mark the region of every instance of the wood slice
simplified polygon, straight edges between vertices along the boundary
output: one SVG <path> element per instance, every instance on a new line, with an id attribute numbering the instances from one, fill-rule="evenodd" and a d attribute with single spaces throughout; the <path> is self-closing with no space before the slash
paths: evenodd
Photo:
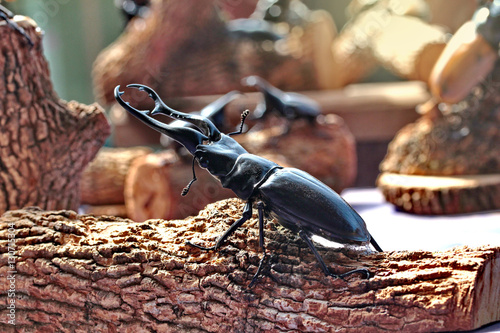
<path id="1" fill-rule="evenodd" d="M 41 30 L 31 19 L 16 16 L 16 21 L 30 37 L 34 44 L 31 48 L 25 37 L 2 20 L 0 24 L 0 116 L 1 120 L 0 125 L 0 212 L 30 206 L 39 206 L 45 209 L 78 209 L 80 201 L 80 181 L 82 172 L 103 144 L 110 132 L 110 128 L 102 108 L 97 103 L 89 106 L 73 101 L 67 102 L 59 99 L 52 86 L 48 64 L 43 55 Z"/>
<path id="2" fill-rule="evenodd" d="M 125 179 L 132 163 L 138 157 L 147 155 L 152 152 L 152 149 L 145 147 L 117 148 L 113 148 L 103 147 L 98 153 L 95 158 L 88 166 L 85 170 L 82 176 L 81 187 L 81 200 L 82 204 L 95 205 L 93 206 L 124 204 L 124 189 Z"/>
<path id="3" fill-rule="evenodd" d="M 369 280 L 353 274 L 345 281 L 324 276 L 313 255 L 300 238 L 271 221 L 266 223 L 264 241 L 271 256 L 256 287 L 249 289 L 248 284 L 261 258 L 256 215 L 232 236 L 219 252 L 207 252 L 185 245 L 186 240 L 209 245 L 236 219 L 240 217 L 244 203 L 234 198 L 211 204 L 197 216 L 175 221 L 154 220 L 138 223 L 118 218 L 79 215 L 70 211 L 45 212 L 35 209 L 12 211 L 0 217 L 0 276 L 15 277 L 15 291 L 9 295 L 9 282 L 0 283 L 0 301 L 4 304 L 15 301 L 15 327 L 7 322 L 9 311 L 5 306 L 0 309 L 0 329 L 5 332 L 23 331 L 102 332 L 236 332 L 288 331 L 299 332 L 385 332 L 389 331 L 418 332 L 470 330 L 500 319 L 500 247 L 486 247 L 477 248 L 461 247 L 441 252 L 418 251 L 406 252 L 361 253 L 353 250 L 319 248 L 329 267 L 336 272 L 343 272 L 356 267 L 365 267 L 373 274 Z M 16 256 L 9 255 L 10 234 L 15 235 Z"/>
<path id="4" fill-rule="evenodd" d="M 156 154 L 149 154 L 135 160 L 130 169 L 125 181 L 125 204 L 128 217 L 135 221 L 142 221 L 153 218 L 162 218 L 167 219 L 184 218 L 190 215 L 196 214 L 209 203 L 224 198 L 235 197 L 233 192 L 223 188 L 218 180 L 213 177 L 205 170 L 195 167 L 197 180 L 193 185 L 190 191 L 185 197 L 180 196 L 183 189 L 193 179 L 191 159 L 181 159 L 172 149 Z"/>
<path id="5" fill-rule="evenodd" d="M 500 209 L 500 174 L 455 176 L 437 176 L 407 175 L 391 173 L 382 173 L 377 180 L 377 185 L 381 190 L 387 201 L 393 204 L 400 210 L 417 214 L 459 214 L 490 210 Z"/>

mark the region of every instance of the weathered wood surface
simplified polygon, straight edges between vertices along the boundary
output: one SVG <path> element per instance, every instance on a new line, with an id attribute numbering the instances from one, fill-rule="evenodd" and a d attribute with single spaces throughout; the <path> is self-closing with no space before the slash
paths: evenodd
<path id="1" fill-rule="evenodd" d="M 205 252 L 185 245 L 186 239 L 208 245 L 240 215 L 244 204 L 235 198 L 210 205 L 196 217 L 173 221 L 155 220 L 137 223 L 117 218 L 84 216 L 68 211 L 47 212 L 31 209 L 8 212 L 0 218 L 0 277 L 0 329 L 5 332 L 51 331 L 72 332 L 258 332 L 262 331 L 319 332 L 379 332 L 394 331 L 417 332 L 469 330 L 500 319 L 500 248 L 489 247 L 475 248 L 462 247 L 443 252 L 391 252 L 364 254 L 350 250 L 319 250 L 333 271 L 342 272 L 357 267 L 366 267 L 374 276 L 367 280 L 354 275 L 346 281 L 325 277 L 307 246 L 297 237 L 273 222 L 266 223 L 265 239 L 270 257 L 264 276 L 253 289 L 246 288 L 261 256 L 259 247 L 256 215 L 234 234 L 220 252 Z M 8 283 L 3 280 L 15 268 L 15 328 L 7 323 Z M 9 245 L 16 250 L 13 266 L 9 266 Z"/>
<path id="2" fill-rule="evenodd" d="M 41 31 L 33 21 L 18 16 L 19 22 L 34 42 L 34 47 L 29 47 L 24 36 L 1 21 L 0 26 L 0 206 L 0 212 L 30 205 L 36 205 L 46 209 L 77 209 L 80 201 L 80 183 L 81 173 L 103 143 L 110 132 L 109 125 L 101 107 L 96 104 L 88 106 L 73 101 L 67 102 L 59 99 L 51 83 L 48 65 L 43 55 Z"/>

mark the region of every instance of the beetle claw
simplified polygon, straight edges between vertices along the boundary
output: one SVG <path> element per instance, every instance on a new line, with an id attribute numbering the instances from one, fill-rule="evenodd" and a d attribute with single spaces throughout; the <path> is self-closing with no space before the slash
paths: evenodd
<path id="1" fill-rule="evenodd" d="M 330 275 L 333 277 L 334 277 L 342 279 L 343 281 L 347 281 L 344 278 L 353 274 L 357 273 L 361 273 L 365 274 L 365 278 L 367 279 L 370 278 L 370 273 L 367 269 L 363 268 L 359 268 L 361 269 L 356 269 L 339 275 L 333 274 Z"/>
<path id="2" fill-rule="evenodd" d="M 213 251 L 217 250 L 217 246 L 208 247 L 204 247 L 197 244 L 193 243 L 189 241 L 185 241 L 187 242 L 184 244 L 189 245 L 195 247 L 202 250 L 208 251 L 213 250 Z"/>

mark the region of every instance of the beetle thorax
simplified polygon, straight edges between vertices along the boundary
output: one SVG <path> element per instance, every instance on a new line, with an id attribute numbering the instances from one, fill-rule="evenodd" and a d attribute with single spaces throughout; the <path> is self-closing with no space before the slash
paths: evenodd
<path id="1" fill-rule="evenodd" d="M 277 164 L 261 157 L 247 153 L 239 156 L 231 171 L 225 176 L 219 177 L 223 187 L 231 189 L 239 198 L 246 200 L 252 196 L 259 183 L 265 178 L 270 170 L 279 167 Z"/>

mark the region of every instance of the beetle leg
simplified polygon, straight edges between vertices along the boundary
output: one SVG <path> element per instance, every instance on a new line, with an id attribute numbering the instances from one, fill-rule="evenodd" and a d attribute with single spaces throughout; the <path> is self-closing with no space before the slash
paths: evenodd
<path id="1" fill-rule="evenodd" d="M 259 264 L 257 271 L 254 275 L 249 285 L 249 288 L 252 288 L 253 286 L 257 281 L 257 279 L 261 272 L 264 266 L 264 263 L 267 257 L 266 248 L 265 249 L 264 238 L 264 206 L 263 202 L 259 202 L 257 208 L 258 206 L 259 224 L 259 246 L 262 248 L 263 252 L 263 256 L 260 261 Z"/>
<path id="2" fill-rule="evenodd" d="M 195 172 L 195 162 L 196 158 L 194 156 L 193 158 L 192 165 L 192 169 L 193 177 L 191 181 L 183 189 L 181 193 L 181 196 L 186 196 L 188 193 L 192 184 L 197 180 Z"/>
<path id="3" fill-rule="evenodd" d="M 31 48 L 34 44 L 33 41 L 29 35 L 28 35 L 24 29 L 11 19 L 13 15 L 11 12 L 4 7 L 0 5 L 0 19 L 3 19 L 6 23 L 8 25 L 26 38 L 27 41 Z"/>
<path id="4" fill-rule="evenodd" d="M 362 273 L 366 275 L 366 278 L 369 278 L 370 274 L 368 270 L 363 268 L 361 269 L 357 269 L 338 275 L 330 272 L 330 271 L 326 265 L 318 252 L 315 247 L 308 233 L 302 230 L 299 231 L 299 236 L 304 240 L 315 256 L 325 274 L 325 275 L 344 280 L 344 278 L 352 274 L 357 273 Z"/>
<path id="5" fill-rule="evenodd" d="M 204 247 L 187 241 L 186 244 L 204 250 L 217 250 L 227 238 L 231 235 L 246 221 L 251 218 L 252 214 L 252 201 L 249 200 L 246 205 L 243 212 L 242 217 L 233 223 L 219 238 L 214 246 L 210 247 Z"/>

